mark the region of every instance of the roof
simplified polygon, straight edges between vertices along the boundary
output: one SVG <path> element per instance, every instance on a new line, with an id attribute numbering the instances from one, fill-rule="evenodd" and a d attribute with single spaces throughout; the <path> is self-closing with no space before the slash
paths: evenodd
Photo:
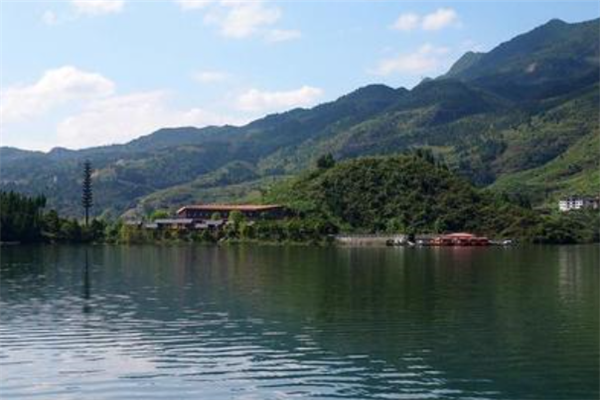
<path id="1" fill-rule="evenodd" d="M 177 218 L 173 219 L 156 219 L 154 222 L 157 224 L 189 224 L 193 223 L 193 219 L 181 218 Z"/>
<path id="2" fill-rule="evenodd" d="M 282 205 L 261 205 L 241 204 L 237 205 L 227 204 L 207 204 L 203 205 L 192 205 L 181 207 L 177 212 L 178 214 L 186 210 L 212 211 L 216 212 L 221 211 L 264 211 L 282 208 Z"/>
<path id="3" fill-rule="evenodd" d="M 572 196 L 558 200 L 562 202 L 567 201 L 598 201 L 600 200 L 600 196 L 595 196 L 597 197 L 591 196 Z"/>
<path id="4" fill-rule="evenodd" d="M 477 236 L 473 234 L 469 233 L 462 232 L 458 233 L 453 233 L 439 236 L 440 239 L 455 239 L 482 240 L 490 240 L 486 237 L 484 236 Z"/>
<path id="5" fill-rule="evenodd" d="M 449 238 L 458 237 L 464 237 L 475 238 L 475 235 L 470 233 L 460 232 L 458 233 L 454 233 L 443 235 L 443 237 L 451 237 Z"/>

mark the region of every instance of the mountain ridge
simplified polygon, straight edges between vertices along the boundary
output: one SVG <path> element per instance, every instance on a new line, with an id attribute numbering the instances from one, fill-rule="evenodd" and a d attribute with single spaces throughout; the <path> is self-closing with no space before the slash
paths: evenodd
<path id="1" fill-rule="evenodd" d="M 503 43 L 486 53 L 466 53 L 442 76 L 421 83 L 410 90 L 378 84 L 367 85 L 334 100 L 308 109 L 300 108 L 266 116 L 242 126 L 223 126 L 164 128 L 126 143 L 75 150 L 57 148 L 45 153 L 0 147 L 1 188 L 33 194 L 43 192 L 48 196 L 50 205 L 66 213 L 73 213 L 72 204 L 79 204 L 79 163 L 89 158 L 96 168 L 97 210 L 107 215 L 117 216 L 128 210 L 139 210 L 138 204 L 156 204 L 162 207 L 174 207 L 184 201 L 202 202 L 204 198 L 220 198 L 217 191 L 228 186 L 207 184 L 223 174 L 241 172 L 248 181 L 233 179 L 230 184 L 236 185 L 236 199 L 257 190 L 256 183 L 294 174 L 311 165 L 319 156 L 329 153 L 340 159 L 369 155 L 396 154 L 419 148 L 429 148 L 452 169 L 478 185 L 500 190 L 520 190 L 511 175 L 528 176 L 525 171 L 532 171 L 537 180 L 543 182 L 544 166 L 566 153 L 584 138 L 597 133 L 598 80 L 600 46 L 596 36 L 600 19 L 571 24 L 560 21 L 552 21 Z M 600 191 L 600 176 L 584 174 L 589 183 L 551 189 L 538 203 L 545 204 L 570 190 Z M 570 182 L 569 169 L 558 162 L 551 170 L 553 175 Z M 500 178 L 511 184 L 493 185 Z M 566 168 L 562 176 L 555 168 Z M 530 65 L 537 65 L 532 72 L 526 70 Z M 248 193 L 244 192 L 244 182 L 248 182 Z M 185 200 L 176 194 L 186 192 Z M 579 163 L 589 168 L 590 162 Z M 580 150 L 574 155 L 584 157 Z"/>

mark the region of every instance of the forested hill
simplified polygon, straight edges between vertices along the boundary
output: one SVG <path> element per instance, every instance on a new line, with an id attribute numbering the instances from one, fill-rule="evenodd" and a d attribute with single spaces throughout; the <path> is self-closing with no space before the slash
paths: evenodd
<path id="1" fill-rule="evenodd" d="M 381 157 L 362 157 L 311 170 L 273 186 L 265 195 L 265 202 L 283 204 L 306 215 L 313 215 L 322 220 L 330 220 L 344 231 L 391 232 L 405 232 L 424 233 L 454 231 L 472 231 L 482 234 L 506 236 L 526 236 L 516 230 L 520 227 L 518 221 L 527 220 L 526 226 L 533 227 L 535 215 L 528 210 L 502 200 L 475 188 L 464 179 L 456 176 L 443 165 L 438 163 L 428 151 L 425 157 L 415 154 Z"/>
<path id="2" fill-rule="evenodd" d="M 488 190 L 475 188 L 463 178 L 457 177 L 427 151 L 418 150 L 411 154 L 392 156 L 361 157 L 336 163 L 323 156 L 318 166 L 277 184 L 264 194 L 262 201 L 287 205 L 307 220 L 336 227 L 343 232 L 435 233 L 468 231 L 496 238 L 515 238 L 519 240 L 543 243 L 577 243 L 598 242 L 599 236 L 598 213 L 592 211 L 585 213 L 562 213 L 546 214 L 532 210 L 526 202 L 512 201 L 505 196 Z"/>
<path id="3" fill-rule="evenodd" d="M 79 208 L 81 163 L 88 158 L 95 167 L 96 214 L 106 213 L 114 216 L 195 202 L 230 201 L 259 194 L 264 187 L 280 177 L 295 174 L 313 164 L 318 157 L 331 152 L 337 160 L 359 156 L 402 153 L 417 148 L 426 148 L 444 159 L 449 168 L 481 187 L 488 186 L 497 191 L 527 193 L 535 204 L 549 204 L 562 195 L 600 193 L 600 176 L 597 153 L 600 143 L 598 114 L 600 61 L 599 20 L 571 24 L 557 20 L 552 21 L 501 44 L 487 53 L 467 53 L 443 76 L 423 82 L 411 90 L 374 85 L 361 88 L 334 101 L 308 109 L 297 109 L 264 117 L 244 126 L 163 129 L 125 144 L 79 150 L 55 149 L 47 153 L 25 151 L 12 148 L 0 148 L 0 188 L 32 194 L 44 193 L 50 205 L 65 214 L 77 214 Z"/>

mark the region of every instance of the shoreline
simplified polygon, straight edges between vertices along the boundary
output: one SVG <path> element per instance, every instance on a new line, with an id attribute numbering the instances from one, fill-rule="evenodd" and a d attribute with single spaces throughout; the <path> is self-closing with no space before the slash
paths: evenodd
<path id="1" fill-rule="evenodd" d="M 182 246 L 215 247 L 242 246 L 294 247 L 318 247 L 325 248 L 329 247 L 344 248 L 385 248 L 396 249 L 403 248 L 416 250 L 421 249 L 459 248 L 494 249 L 499 248 L 506 249 L 520 247 L 528 247 L 577 246 L 600 245 L 600 242 L 558 243 L 542 243 L 524 242 L 514 243 L 509 245 L 493 244 L 484 246 L 466 245 L 388 245 L 379 243 L 361 244 L 357 244 L 337 243 L 333 241 L 321 242 L 300 242 L 286 241 L 282 242 L 272 241 L 240 240 L 213 243 L 207 242 L 181 241 L 154 241 L 130 243 L 118 242 L 36 242 L 29 243 L 23 242 L 0 242 L 0 248 L 10 248 L 34 246 L 74 246 L 78 247 L 95 246 L 130 246 L 134 247 L 141 246 L 171 247 Z"/>

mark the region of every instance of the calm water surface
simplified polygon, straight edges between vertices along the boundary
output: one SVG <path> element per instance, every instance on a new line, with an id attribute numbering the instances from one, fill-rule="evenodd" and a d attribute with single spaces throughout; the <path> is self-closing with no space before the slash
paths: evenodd
<path id="1" fill-rule="evenodd" d="M 450 249 L 255 247 L 2 247 L 0 275 L 0 399 L 281 399 L 286 398 L 349 399 L 597 399 L 599 395 L 599 250 L 597 246 Z"/>

